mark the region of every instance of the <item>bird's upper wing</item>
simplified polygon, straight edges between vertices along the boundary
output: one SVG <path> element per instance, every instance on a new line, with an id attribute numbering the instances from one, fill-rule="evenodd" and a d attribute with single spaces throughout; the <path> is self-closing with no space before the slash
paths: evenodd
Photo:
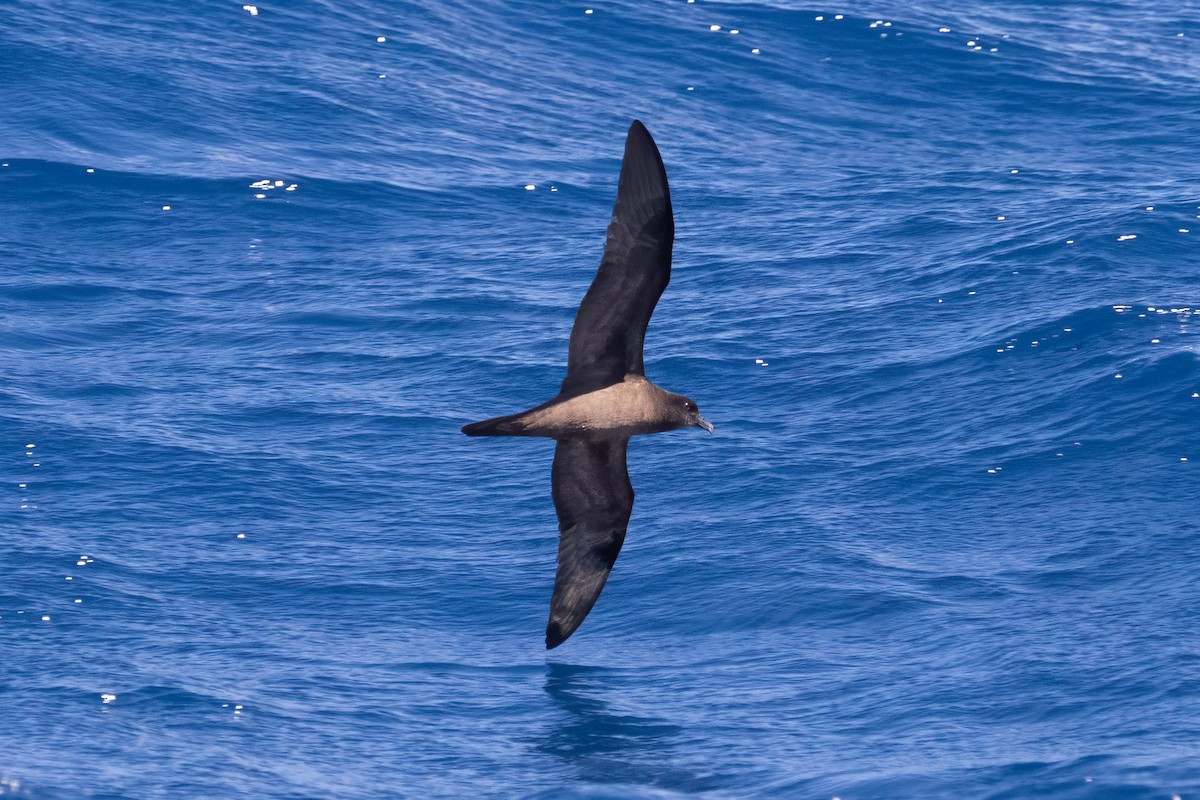
<path id="1" fill-rule="evenodd" d="M 643 341 L 647 325 L 660 296 L 669 282 L 674 231 L 673 216 L 666 174 L 659 151 L 646 128 L 635 119 L 627 136 L 616 200 L 600 267 L 578 310 L 570 340 L 567 373 L 560 393 L 574 395 L 599 389 L 622 380 L 626 374 L 644 374 Z"/>
<path id="2" fill-rule="evenodd" d="M 556 576 L 546 634 L 546 647 L 550 649 L 562 643 L 577 629 L 600 595 L 624 540 L 634 498 L 626 466 L 627 438 L 602 440 L 560 440 L 557 445 L 552 471 L 552 494 L 559 521 L 560 533 Z"/>

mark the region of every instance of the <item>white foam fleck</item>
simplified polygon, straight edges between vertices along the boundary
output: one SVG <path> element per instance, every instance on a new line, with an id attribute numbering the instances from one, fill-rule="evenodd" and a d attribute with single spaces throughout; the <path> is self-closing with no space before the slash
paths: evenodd
<path id="1" fill-rule="evenodd" d="M 258 16 L 258 8 L 253 5 L 243 5 L 242 9 L 248 12 L 252 16 Z"/>
<path id="2" fill-rule="evenodd" d="M 96 171 L 92 168 L 89 168 L 85 171 L 88 173 L 93 173 Z"/>
<path id="3" fill-rule="evenodd" d="M 1006 217 L 1004 216 L 997 216 L 996 220 L 1002 221 L 1006 219 Z"/>
<path id="4" fill-rule="evenodd" d="M 238 533 L 237 535 L 236 533 L 236 538 L 240 539 L 244 539 L 246 534 L 242 533 Z"/>
<path id="5" fill-rule="evenodd" d="M 951 32 L 951 29 L 947 27 L 942 27 L 938 29 L 938 32 L 943 33 L 947 33 Z"/>
<path id="6" fill-rule="evenodd" d="M 1120 235 L 1116 241 L 1125 241 L 1135 239 L 1137 238 L 1137 235 L 1131 234 L 1125 235 Z"/>
<path id="7" fill-rule="evenodd" d="M 107 704 L 114 702 L 117 698 L 116 694 L 106 693 L 102 693 L 101 696 L 102 703 Z"/>
<path id="8" fill-rule="evenodd" d="M 532 184 L 528 184 L 524 186 L 524 189 L 528 191 L 532 191 L 536 189 L 536 185 Z"/>
<path id="9" fill-rule="evenodd" d="M 375 40 L 379 43 L 383 43 L 387 41 L 386 37 L 382 36 L 378 36 Z"/>
<path id="10" fill-rule="evenodd" d="M 740 34 L 740 30 L 738 29 L 732 29 L 728 32 L 732 35 L 738 35 Z"/>
<path id="11" fill-rule="evenodd" d="M 587 9 L 583 12 L 587 15 L 592 15 L 593 13 L 593 9 Z"/>
<path id="12" fill-rule="evenodd" d="M 1075 244 L 1074 240 L 1066 240 L 1066 244 L 1071 245 Z"/>
<path id="13" fill-rule="evenodd" d="M 50 621 L 51 617 L 48 615 L 43 615 L 41 618 L 42 621 Z"/>
<path id="14" fill-rule="evenodd" d="M 255 195 L 256 200 L 257 199 L 263 199 L 265 198 L 265 194 L 260 193 Z"/>
<path id="15" fill-rule="evenodd" d="M 1017 169 L 1011 169 L 1010 172 L 1010 174 L 1018 174 L 1019 170 Z"/>
<path id="16" fill-rule="evenodd" d="M 1154 209 L 1154 207 L 1152 206 L 1148 206 L 1144 209 L 1147 211 L 1153 211 Z"/>
<path id="17" fill-rule="evenodd" d="M 77 598 L 77 599 L 74 600 L 74 603 L 79 604 L 83 603 L 82 599 Z"/>
<path id="18" fill-rule="evenodd" d="M 1177 230 L 1181 233 L 1186 233 L 1190 232 L 1190 229 L 1183 228 L 1181 228 Z"/>
<path id="19" fill-rule="evenodd" d="M 836 20 L 840 20 L 844 19 L 844 16 L 840 14 L 836 15 L 835 15 L 834 19 Z"/>
<path id="20" fill-rule="evenodd" d="M 1121 374 L 1115 374 L 1114 377 L 1116 379 L 1120 379 L 1124 376 Z"/>
<path id="21" fill-rule="evenodd" d="M 710 31 L 719 31 L 721 28 L 721 26 L 716 24 L 712 24 L 708 27 Z"/>
<path id="22" fill-rule="evenodd" d="M 755 48 L 751 50 L 752 55 L 753 54 L 760 54 L 760 50 L 761 49 Z"/>
<path id="23" fill-rule="evenodd" d="M 162 210 L 167 211 L 171 210 L 171 206 L 169 205 L 164 205 L 163 207 L 162 205 Z"/>
<path id="24" fill-rule="evenodd" d="M 824 16 L 816 16 L 815 19 L 815 21 L 824 21 Z"/>

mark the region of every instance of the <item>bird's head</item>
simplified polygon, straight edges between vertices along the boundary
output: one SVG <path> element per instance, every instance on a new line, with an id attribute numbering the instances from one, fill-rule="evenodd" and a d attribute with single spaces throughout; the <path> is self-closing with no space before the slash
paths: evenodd
<path id="1" fill-rule="evenodd" d="M 676 394 L 673 398 L 675 415 L 679 423 L 679 427 L 701 427 L 711 433 L 715 428 L 700 415 L 697 404 L 693 400 Z"/>

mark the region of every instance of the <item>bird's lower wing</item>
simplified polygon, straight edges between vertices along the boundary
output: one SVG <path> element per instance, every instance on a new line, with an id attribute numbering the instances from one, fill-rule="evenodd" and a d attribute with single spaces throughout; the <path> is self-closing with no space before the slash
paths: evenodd
<path id="1" fill-rule="evenodd" d="M 560 533 L 557 570 L 546 634 L 546 647 L 550 649 L 562 643 L 578 628 L 599 597 L 623 543 L 634 497 L 627 470 L 626 457 L 628 438 L 602 440 L 562 440 L 558 442 L 552 469 L 552 493 L 559 521 Z"/>

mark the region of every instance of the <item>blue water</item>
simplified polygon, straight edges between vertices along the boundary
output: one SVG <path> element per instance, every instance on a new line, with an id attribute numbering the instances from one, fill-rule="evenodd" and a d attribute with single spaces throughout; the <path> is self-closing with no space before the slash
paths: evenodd
<path id="1" fill-rule="evenodd" d="M 7 0 L 0 50 L 0 795 L 33 800 L 156 798 L 1167 798 L 1200 794 L 1200 250 L 1200 10 L 1164 0 L 1053 3 L 740 2 L 264 0 L 253 16 L 236 0 Z M 557 542 L 546 441 L 466 439 L 461 424 L 538 404 L 558 388 L 574 311 L 598 263 L 627 125 L 636 116 L 656 135 L 672 182 L 677 223 L 675 273 L 646 337 L 648 376 L 696 399 L 717 432 L 682 431 L 634 440 L 629 465 L 637 499 L 626 545 L 596 610 L 564 647 L 542 650 Z"/>

